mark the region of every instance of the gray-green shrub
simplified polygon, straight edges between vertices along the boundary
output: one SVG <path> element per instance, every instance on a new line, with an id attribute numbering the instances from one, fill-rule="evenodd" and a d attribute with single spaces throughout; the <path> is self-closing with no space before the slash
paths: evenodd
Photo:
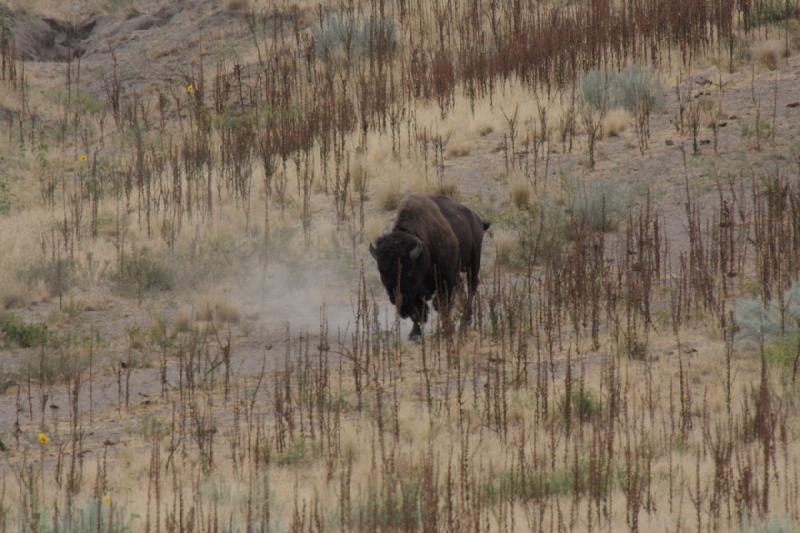
<path id="1" fill-rule="evenodd" d="M 597 110 L 623 108 L 634 113 L 640 104 L 646 104 L 651 109 L 658 109 L 663 103 L 662 89 L 659 77 L 656 73 L 648 69 L 642 69 L 636 65 L 632 65 L 620 72 L 610 72 L 606 75 L 598 70 L 587 71 L 581 78 L 581 92 L 584 102 Z"/>
<path id="2" fill-rule="evenodd" d="M 332 11 L 321 22 L 317 22 L 311 29 L 316 49 L 323 59 L 328 60 L 340 50 L 355 57 L 366 55 L 370 49 L 381 49 L 387 53 L 391 53 L 397 48 L 397 35 L 394 20 L 388 17 L 378 18 L 368 17 L 359 17 L 350 12 Z"/>

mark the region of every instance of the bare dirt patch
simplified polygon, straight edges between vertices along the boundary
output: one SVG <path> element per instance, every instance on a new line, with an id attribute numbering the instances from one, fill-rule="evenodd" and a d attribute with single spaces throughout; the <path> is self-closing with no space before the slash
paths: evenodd
<path id="1" fill-rule="evenodd" d="M 15 29 L 14 34 L 17 54 L 20 59 L 28 61 L 38 61 L 61 62 L 80 57 L 85 53 L 89 38 L 97 23 L 97 19 L 91 18 L 77 24 L 71 23 L 50 18 L 36 18 L 19 21 Z"/>

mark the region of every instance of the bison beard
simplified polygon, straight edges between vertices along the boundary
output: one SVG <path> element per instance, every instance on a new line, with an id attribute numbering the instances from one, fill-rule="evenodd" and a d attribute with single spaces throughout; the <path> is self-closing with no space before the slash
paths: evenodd
<path id="1" fill-rule="evenodd" d="M 434 306 L 448 321 L 455 293 L 460 287 L 460 272 L 465 272 L 467 276 L 468 299 L 464 316 L 465 322 L 470 320 L 474 297 L 479 281 L 480 258 L 483 234 L 490 224 L 484 222 L 470 209 L 443 196 L 423 195 L 410 195 L 401 206 L 393 229 L 370 245 L 370 251 L 377 263 L 381 278 L 391 301 L 398 309 L 401 317 L 413 319 L 414 325 L 410 337 L 415 340 L 421 333 L 421 324 L 426 323 L 428 312 L 427 301 L 434 299 Z"/>

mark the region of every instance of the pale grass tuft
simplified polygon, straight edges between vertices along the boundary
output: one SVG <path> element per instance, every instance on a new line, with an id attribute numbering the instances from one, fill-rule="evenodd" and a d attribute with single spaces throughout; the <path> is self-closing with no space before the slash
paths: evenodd
<path id="1" fill-rule="evenodd" d="M 185 311 L 179 313 L 176 317 L 173 324 L 174 331 L 179 333 L 183 333 L 191 331 L 193 327 L 193 322 L 189 314 Z"/>
<path id="2" fill-rule="evenodd" d="M 728 119 L 728 114 L 721 110 L 712 109 L 707 112 L 703 113 L 704 121 L 704 125 L 706 128 L 713 129 L 717 123 L 724 121 Z"/>
<path id="3" fill-rule="evenodd" d="M 17 308 L 21 308 L 26 306 L 29 300 L 29 295 L 23 283 L 15 276 L 9 272 L 5 272 L 0 277 L 0 311 Z"/>
<path id="4" fill-rule="evenodd" d="M 399 205 L 403 198 L 401 180 L 397 177 L 390 174 L 381 177 L 373 182 L 373 196 L 378 206 L 385 211 L 394 211 Z"/>
<path id="5" fill-rule="evenodd" d="M 142 13 L 137 9 L 133 6 L 128 6 L 125 10 L 124 16 L 125 20 L 130 20 L 137 17 L 142 15 Z"/>
<path id="6" fill-rule="evenodd" d="M 234 11 L 245 10 L 250 7 L 250 0 L 224 0 L 224 7 L 228 10 Z"/>
<path id="7" fill-rule="evenodd" d="M 370 180 L 381 176 L 385 176 L 388 172 L 393 173 L 397 173 L 396 163 L 393 156 L 391 135 L 372 135 L 368 137 L 366 150 L 357 152 L 354 161 L 351 162 L 351 179 L 356 180 L 355 174 L 363 171 L 364 175 L 363 177 Z"/>
<path id="8" fill-rule="evenodd" d="M 535 129 L 530 128 L 523 128 L 517 132 L 516 136 L 515 141 L 518 146 L 527 148 L 538 140 Z"/>
<path id="9" fill-rule="evenodd" d="M 200 301 L 196 308 L 196 317 L 198 321 L 221 323 L 239 323 L 241 316 L 237 307 L 225 298 L 209 298 Z"/>
<path id="10" fill-rule="evenodd" d="M 336 225 L 332 220 L 320 218 L 315 224 L 314 233 L 314 242 L 317 252 L 325 257 L 336 253 L 340 247 L 338 231 Z"/>
<path id="11" fill-rule="evenodd" d="M 511 203 L 518 209 L 522 210 L 526 209 L 530 206 L 531 198 L 531 190 L 529 185 L 525 180 L 517 179 L 512 182 L 510 192 Z"/>
<path id="12" fill-rule="evenodd" d="M 353 164 L 350 170 L 352 189 L 357 192 L 366 187 L 368 179 L 368 175 L 366 163 L 362 159 L 357 159 Z"/>
<path id="13" fill-rule="evenodd" d="M 387 226 L 384 222 L 379 219 L 375 218 L 370 218 L 365 221 L 364 230 L 364 235 L 365 239 L 369 242 L 373 242 L 381 235 L 387 230 Z"/>
<path id="14" fill-rule="evenodd" d="M 475 147 L 475 143 L 469 139 L 463 138 L 448 143 L 446 150 L 446 156 L 451 159 L 453 159 L 468 156 Z"/>
<path id="15" fill-rule="evenodd" d="M 428 179 L 421 173 L 416 173 L 409 181 L 409 192 L 414 193 L 434 193 L 436 190 L 436 184 L 432 180 Z"/>
<path id="16" fill-rule="evenodd" d="M 493 238 L 495 245 L 496 256 L 495 260 L 498 264 L 506 266 L 512 264 L 514 252 L 517 246 L 517 236 L 511 231 L 502 228 L 492 229 Z"/>
<path id="17" fill-rule="evenodd" d="M 776 40 L 768 40 L 753 46 L 753 56 L 759 63 L 767 69 L 774 72 L 778 67 L 778 62 L 783 50 L 783 46 L 781 42 Z"/>
<path id="18" fill-rule="evenodd" d="M 625 130 L 632 119 L 630 113 L 626 110 L 622 108 L 611 110 L 604 118 L 602 126 L 604 134 L 608 137 L 617 137 Z"/>
<path id="19" fill-rule="evenodd" d="M 453 180 L 450 180 L 439 183 L 433 190 L 433 193 L 448 197 L 454 199 L 458 199 L 459 195 L 459 188 L 457 183 Z"/>

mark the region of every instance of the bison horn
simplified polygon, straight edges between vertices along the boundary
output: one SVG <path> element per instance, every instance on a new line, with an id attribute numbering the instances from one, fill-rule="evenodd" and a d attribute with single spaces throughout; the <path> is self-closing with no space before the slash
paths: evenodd
<path id="1" fill-rule="evenodd" d="M 418 241 L 415 247 L 410 251 L 409 255 L 412 260 L 416 260 L 421 254 L 423 250 L 423 246 L 421 241 Z"/>
<path id="2" fill-rule="evenodd" d="M 369 249 L 370 253 L 373 257 L 373 258 L 377 259 L 377 251 L 373 243 L 370 243 Z"/>

